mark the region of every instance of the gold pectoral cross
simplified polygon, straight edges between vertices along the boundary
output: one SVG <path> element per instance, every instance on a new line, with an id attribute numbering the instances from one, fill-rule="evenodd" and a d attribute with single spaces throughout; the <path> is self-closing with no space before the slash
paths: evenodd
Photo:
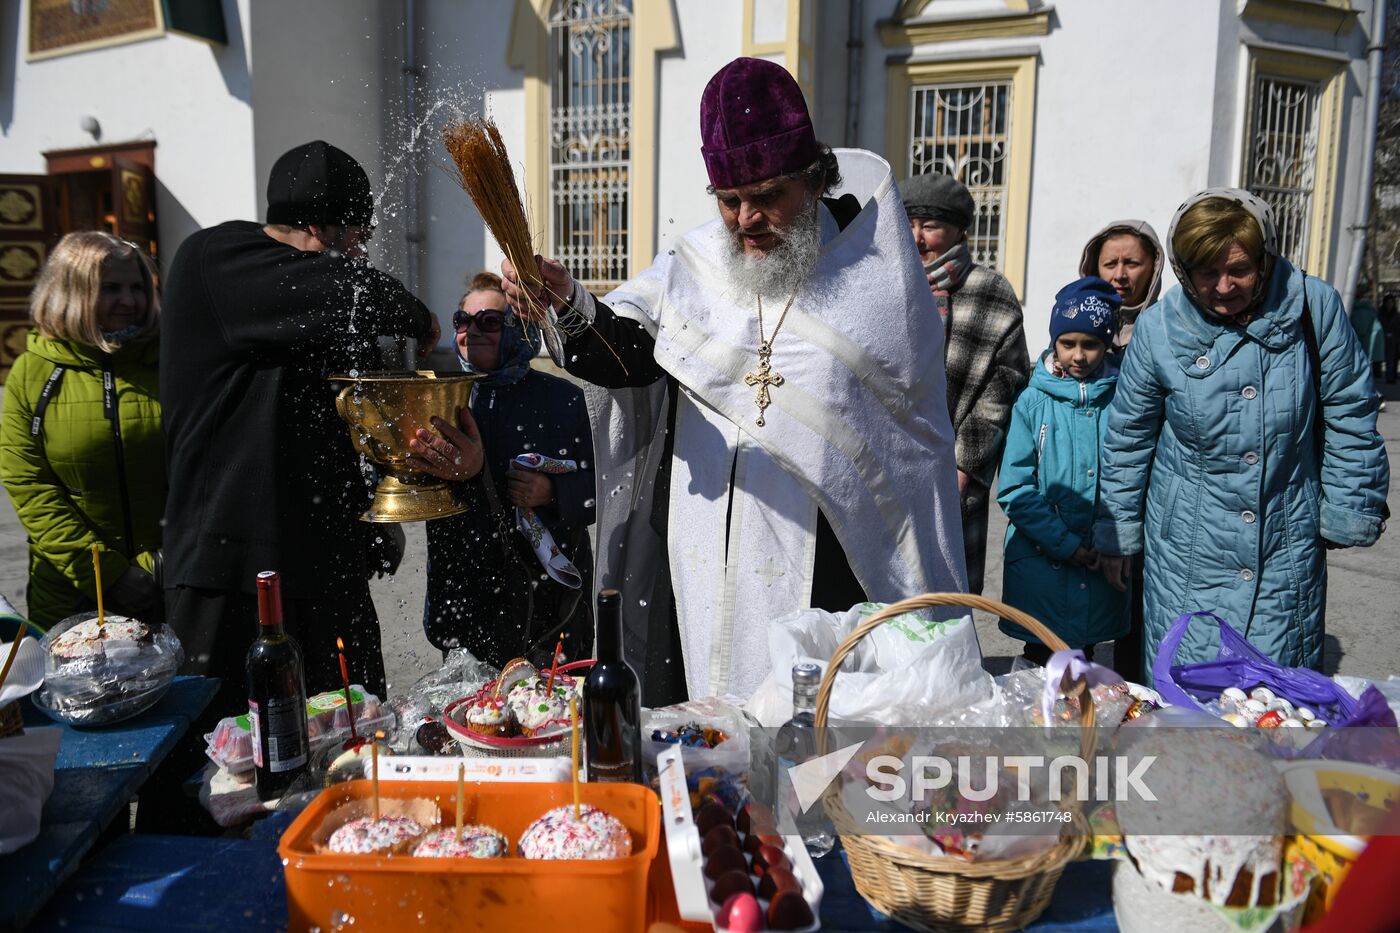
<path id="1" fill-rule="evenodd" d="M 755 402 L 759 410 L 756 425 L 760 427 L 765 425 L 764 411 L 770 404 L 770 388 L 781 386 L 785 380 L 781 375 L 771 370 L 770 361 L 772 352 L 770 342 L 760 342 L 758 350 L 758 365 L 756 371 L 748 373 L 745 377 L 745 383 L 750 386 L 756 386 Z"/>

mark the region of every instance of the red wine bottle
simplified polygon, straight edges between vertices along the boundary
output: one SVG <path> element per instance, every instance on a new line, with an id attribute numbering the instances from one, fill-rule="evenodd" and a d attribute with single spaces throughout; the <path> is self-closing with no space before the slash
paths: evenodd
<path id="1" fill-rule="evenodd" d="M 279 574 L 271 570 L 258 573 L 257 581 L 260 633 L 248 651 L 246 666 L 256 790 L 259 800 L 277 799 L 306 770 L 309 756 L 309 743 L 302 656 L 298 644 L 284 631 Z"/>
<path id="2" fill-rule="evenodd" d="M 586 774 L 588 782 L 642 782 L 642 749 L 640 725 L 640 684 L 636 674 L 623 658 L 622 643 L 621 594 L 615 588 L 599 592 L 597 604 L 597 660 L 588 673 L 583 686 L 583 727 L 586 746 Z"/>

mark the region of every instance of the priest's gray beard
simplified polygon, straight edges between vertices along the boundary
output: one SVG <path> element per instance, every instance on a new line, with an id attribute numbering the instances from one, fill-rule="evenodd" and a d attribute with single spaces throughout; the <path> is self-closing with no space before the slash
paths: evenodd
<path id="1" fill-rule="evenodd" d="M 816 266 L 821 248 L 821 226 L 815 196 L 803 212 L 786 228 L 770 228 L 779 243 L 762 256 L 745 253 L 742 242 L 743 230 L 737 226 L 729 231 L 726 268 L 737 295 L 767 296 L 773 298 L 790 296 L 808 282 Z M 750 234 L 763 231 L 749 230 Z"/>

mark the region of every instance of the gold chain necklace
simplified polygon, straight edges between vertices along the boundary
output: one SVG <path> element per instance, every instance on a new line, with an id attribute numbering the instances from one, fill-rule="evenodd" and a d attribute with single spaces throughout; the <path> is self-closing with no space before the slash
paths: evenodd
<path id="1" fill-rule="evenodd" d="M 785 382 L 781 375 L 771 370 L 772 344 L 775 340 L 796 297 L 796 290 L 789 298 L 770 337 L 765 338 L 764 331 L 762 297 L 757 295 L 758 313 L 758 327 L 759 337 L 757 370 L 746 374 L 744 382 L 748 385 L 756 387 L 755 402 L 759 411 L 755 424 L 762 428 L 765 424 L 764 412 L 770 404 L 770 388 L 780 387 Z"/>

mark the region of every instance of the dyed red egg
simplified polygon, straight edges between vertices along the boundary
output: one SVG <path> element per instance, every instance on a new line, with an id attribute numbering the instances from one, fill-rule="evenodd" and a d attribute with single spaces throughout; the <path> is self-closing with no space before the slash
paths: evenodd
<path id="1" fill-rule="evenodd" d="M 756 854 L 761 847 L 765 844 L 761 838 L 756 834 L 749 834 L 744 839 L 742 847 L 743 851 L 751 855 Z"/>
<path id="2" fill-rule="evenodd" d="M 702 839 L 716 826 L 726 825 L 733 829 L 734 822 L 729 812 L 723 805 L 716 803 L 707 803 L 696 813 L 695 822 Z"/>
<path id="3" fill-rule="evenodd" d="M 704 870 L 706 876 L 712 879 L 717 879 L 727 871 L 736 870 L 748 872 L 748 865 L 744 855 L 738 848 L 731 846 L 722 846 L 714 850 L 707 858 Z"/>
<path id="4" fill-rule="evenodd" d="M 796 930 L 812 925 L 815 921 L 810 906 L 800 893 L 784 890 L 777 893 L 770 903 L 767 916 L 769 927 L 774 930 Z"/>
<path id="5" fill-rule="evenodd" d="M 753 873 L 761 878 L 769 868 L 778 867 L 790 870 L 792 865 L 781 848 L 768 844 L 763 844 L 753 858 Z"/>
<path id="6" fill-rule="evenodd" d="M 717 848 L 726 845 L 738 848 L 740 844 L 738 835 L 732 827 L 722 825 L 718 825 L 705 834 L 702 840 L 701 847 L 702 855 L 707 856 Z"/>
<path id="7" fill-rule="evenodd" d="M 760 933 L 766 929 L 763 911 L 753 894 L 739 893 L 733 895 L 725 901 L 721 909 L 718 922 L 732 933 Z"/>
<path id="8" fill-rule="evenodd" d="M 779 891 L 796 891 L 801 894 L 801 885 L 797 878 L 789 869 L 779 866 L 772 866 L 764 873 L 758 885 L 758 892 L 760 897 L 771 900 Z"/>
<path id="9" fill-rule="evenodd" d="M 736 826 L 742 833 L 763 832 L 771 832 L 776 829 L 776 823 L 771 810 L 762 804 L 751 801 L 740 810 L 736 820 Z"/>
<path id="10" fill-rule="evenodd" d="M 715 884 L 711 892 L 711 896 L 715 902 L 722 904 L 735 894 L 744 893 L 751 895 L 755 893 L 753 882 L 746 871 L 735 869 L 726 872 L 715 879 Z"/>

